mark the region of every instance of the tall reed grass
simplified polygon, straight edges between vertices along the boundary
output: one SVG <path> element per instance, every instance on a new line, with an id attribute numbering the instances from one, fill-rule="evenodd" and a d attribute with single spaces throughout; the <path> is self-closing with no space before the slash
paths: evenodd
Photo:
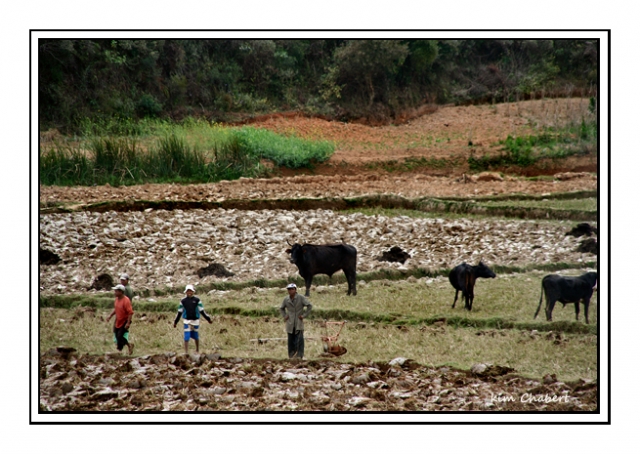
<path id="1" fill-rule="evenodd" d="M 293 168 L 310 167 L 329 158 L 335 149 L 331 142 L 315 142 L 293 137 L 284 137 L 270 131 L 248 127 L 238 128 L 228 128 L 202 120 L 188 119 L 174 124 L 158 120 L 144 120 L 133 124 L 129 121 L 97 123 L 87 122 L 82 124 L 82 138 L 72 146 L 68 143 L 56 143 L 50 147 L 40 149 L 40 184 L 49 185 L 137 184 L 148 182 L 177 182 L 186 183 L 207 182 L 265 175 L 267 170 L 260 160 L 271 160 L 275 165 Z"/>

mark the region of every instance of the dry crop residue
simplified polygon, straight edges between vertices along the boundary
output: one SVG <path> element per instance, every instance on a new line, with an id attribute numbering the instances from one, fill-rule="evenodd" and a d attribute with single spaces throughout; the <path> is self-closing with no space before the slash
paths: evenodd
<path id="1" fill-rule="evenodd" d="M 399 269 L 452 267 L 464 260 L 474 262 L 482 258 L 486 263 L 521 266 L 533 263 L 544 264 L 559 262 L 579 263 L 593 260 L 592 254 L 576 252 L 581 238 L 564 235 L 570 228 L 560 223 L 543 221 L 455 220 L 375 216 L 367 216 L 361 213 L 343 214 L 328 210 L 290 211 L 286 210 L 264 210 L 256 211 L 195 209 L 191 210 L 151 210 L 147 212 L 86 212 L 44 215 L 40 217 L 40 247 L 55 251 L 63 262 L 39 268 L 42 293 L 68 293 L 85 292 L 97 274 L 106 273 L 116 276 L 125 271 L 129 273 L 138 290 L 178 287 L 188 281 L 199 285 L 223 280 L 244 281 L 259 279 L 281 279 L 298 274 L 297 267 L 288 261 L 287 242 L 323 244 L 344 241 L 358 249 L 358 274 L 384 268 Z M 208 275 L 197 281 L 197 270 L 214 262 L 224 265 L 235 276 L 220 278 Z M 393 246 L 399 246 L 412 256 L 404 263 L 378 262 L 377 257 Z"/>
<path id="2" fill-rule="evenodd" d="M 40 409 L 46 411 L 304 411 L 459 411 L 487 410 L 508 411 L 594 411 L 597 407 L 597 384 L 589 379 L 572 383 L 562 383 L 546 377 L 542 380 L 528 379 L 511 374 L 485 377 L 447 367 L 430 368 L 402 358 L 386 363 L 346 364 L 330 361 L 303 361 L 297 362 L 233 358 L 221 359 L 215 355 L 176 355 L 172 353 L 152 355 L 136 358 L 96 356 L 62 359 L 55 351 L 41 355 L 39 372 L 40 382 Z"/>

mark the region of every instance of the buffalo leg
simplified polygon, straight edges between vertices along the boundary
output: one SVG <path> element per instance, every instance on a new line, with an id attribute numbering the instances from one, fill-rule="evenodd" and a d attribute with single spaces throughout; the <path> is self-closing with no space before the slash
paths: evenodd
<path id="1" fill-rule="evenodd" d="M 344 272 L 348 285 L 348 290 L 347 295 L 351 295 L 352 293 L 355 297 L 357 295 L 356 282 L 356 274 L 354 273 L 348 272 L 345 270 L 342 271 Z"/>
<path id="2" fill-rule="evenodd" d="M 313 275 L 312 277 L 305 278 L 305 285 L 306 289 L 305 296 L 308 297 L 310 296 L 310 288 L 312 284 Z"/>
<path id="3" fill-rule="evenodd" d="M 473 290 L 472 290 L 469 295 L 469 301 L 468 310 L 471 311 L 472 309 L 472 307 L 474 296 Z"/>
<path id="4" fill-rule="evenodd" d="M 589 310 L 590 298 L 585 298 L 584 303 L 585 318 L 586 324 L 589 324 L 589 320 L 588 316 Z"/>
<path id="5" fill-rule="evenodd" d="M 456 291 L 454 301 L 452 307 L 452 309 L 455 308 L 455 307 L 458 297 L 459 290 L 456 289 Z"/>
<path id="6" fill-rule="evenodd" d="M 576 321 L 579 321 L 579 316 L 580 308 L 579 310 L 580 305 L 580 301 L 576 301 L 578 302 L 575 302 L 575 309 Z"/>
<path id="7" fill-rule="evenodd" d="M 548 299 L 547 302 L 545 310 L 547 321 L 551 322 L 552 320 L 552 312 L 556 301 Z"/>

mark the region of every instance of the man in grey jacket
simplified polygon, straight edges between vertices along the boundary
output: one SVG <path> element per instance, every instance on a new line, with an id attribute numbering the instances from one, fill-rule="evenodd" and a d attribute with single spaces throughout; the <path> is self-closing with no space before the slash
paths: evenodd
<path id="1" fill-rule="evenodd" d="M 302 359 L 304 354 L 304 324 L 303 319 L 307 317 L 311 311 L 312 305 L 303 295 L 297 294 L 297 288 L 296 284 L 292 283 L 286 287 L 289 294 L 283 301 L 280 307 L 280 311 L 286 323 L 286 328 L 288 336 L 288 352 L 289 358 L 295 358 Z"/>

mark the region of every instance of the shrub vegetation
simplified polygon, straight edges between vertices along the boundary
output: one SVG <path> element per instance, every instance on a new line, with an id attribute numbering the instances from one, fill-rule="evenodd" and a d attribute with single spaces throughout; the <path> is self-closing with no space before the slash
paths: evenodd
<path id="1" fill-rule="evenodd" d="M 265 174 L 267 170 L 260 160 L 265 159 L 273 161 L 275 165 L 293 168 L 310 167 L 329 158 L 334 150 L 334 144 L 326 141 L 317 142 L 301 139 L 294 136 L 287 137 L 265 130 L 250 127 L 236 128 L 226 128 L 200 120 L 189 118 L 182 122 L 174 125 L 166 121 L 148 120 L 137 122 L 130 121 L 84 122 L 82 126 L 83 136 L 75 144 L 56 143 L 52 146 L 40 149 L 40 184 L 51 185 L 133 184 L 147 182 L 209 182 L 242 177 L 255 177 Z"/>

